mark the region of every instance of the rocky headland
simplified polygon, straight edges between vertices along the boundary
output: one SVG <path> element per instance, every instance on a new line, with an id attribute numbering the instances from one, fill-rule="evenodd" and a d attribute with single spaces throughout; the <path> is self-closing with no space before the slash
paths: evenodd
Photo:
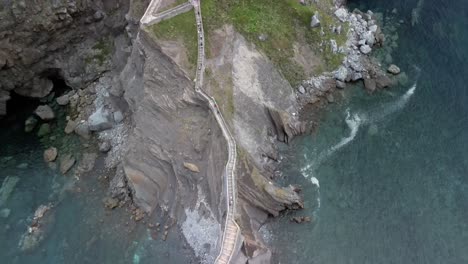
<path id="1" fill-rule="evenodd" d="M 45 150 L 44 161 L 65 174 L 72 170 L 77 179 L 82 173 L 92 171 L 97 155 L 105 155 L 105 167 L 110 176 L 108 194 L 102 205 L 110 209 L 131 204 L 133 219 L 140 220 L 146 215 L 164 216 L 168 224 L 165 235 L 172 226 L 183 235 L 201 261 L 210 262 L 216 257 L 226 211 L 222 177 L 227 159 L 226 142 L 206 103 L 194 90 L 194 66 L 193 34 L 173 29 L 194 23 L 194 14 L 189 12 L 147 28 L 140 27 L 139 21 L 149 2 L 145 0 L 84 1 L 37 1 L 33 4 L 26 1 L 16 1 L 0 5 L 0 117 L 15 115 L 8 109 L 9 99 L 19 96 L 41 100 L 37 108 L 25 122 L 25 131 L 36 131 L 42 137 L 57 127 L 50 122 L 64 122 L 63 133 L 79 135 L 82 145 L 95 145 L 92 151 L 77 155 L 63 154 L 53 146 Z M 344 7 L 345 2 L 299 1 L 293 5 L 307 21 L 293 36 L 292 41 L 285 47 L 272 30 L 265 28 L 250 32 L 238 22 L 213 15 L 233 11 L 223 0 L 217 6 L 207 0 L 203 9 L 209 46 L 205 90 L 216 99 L 238 144 L 237 181 L 239 198 L 236 220 L 242 228 L 242 245 L 235 257 L 236 263 L 270 263 L 271 251 L 265 245 L 258 230 L 269 216 L 278 216 L 283 210 L 303 208 L 303 201 L 296 186 L 281 187 L 275 183 L 279 158 L 278 145 L 289 142 L 296 137 L 313 131 L 317 120 L 304 117 L 304 111 L 313 111 L 335 101 L 338 94 L 350 83 L 362 81 L 369 92 L 388 87 L 398 80 L 400 69 L 393 65 L 386 70 L 371 55 L 373 50 L 385 46 L 386 40 L 375 14 L 356 10 L 351 12 Z M 34 220 L 19 246 L 30 249 L 29 242 L 42 240 L 43 232 L 34 225 L 48 219 L 51 207 Z M 162 0 L 161 8 L 173 5 L 174 1 Z M 67 87 L 66 91 L 57 90 L 59 83 Z M 67 116 L 57 115 L 56 111 L 65 111 Z"/>

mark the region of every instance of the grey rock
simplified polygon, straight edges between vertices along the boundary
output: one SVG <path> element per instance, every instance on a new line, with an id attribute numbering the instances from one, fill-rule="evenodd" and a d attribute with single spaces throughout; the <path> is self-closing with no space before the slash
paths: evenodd
<path id="1" fill-rule="evenodd" d="M 374 34 L 370 31 L 365 32 L 362 36 L 363 40 L 364 39 L 366 43 L 366 44 L 370 46 L 371 48 L 375 43 L 375 38 Z"/>
<path id="2" fill-rule="evenodd" d="M 41 125 L 37 133 L 38 138 L 39 137 L 43 137 L 49 134 L 51 131 L 50 125 L 47 123 L 45 123 Z"/>
<path id="3" fill-rule="evenodd" d="M 34 113 L 38 116 L 43 120 L 45 121 L 49 121 L 55 119 L 55 115 L 53 111 L 50 106 L 46 105 L 42 105 L 38 106 Z"/>
<path id="4" fill-rule="evenodd" d="M 65 94 L 61 96 L 56 98 L 57 105 L 58 104 L 62 106 L 63 106 L 67 105 L 70 101 L 70 94 L 66 93 L 68 94 Z"/>
<path id="5" fill-rule="evenodd" d="M 305 89 L 301 84 L 298 88 L 298 92 L 302 94 L 305 94 L 306 90 Z"/>
<path id="6" fill-rule="evenodd" d="M 37 77 L 33 79 L 32 83 L 26 84 L 25 85 L 15 89 L 14 91 L 20 95 L 28 97 L 38 98 L 42 98 L 46 96 L 52 91 L 53 87 L 53 83 L 49 79 Z"/>
<path id="7" fill-rule="evenodd" d="M 84 121 L 78 123 L 74 129 L 74 132 L 81 137 L 85 139 L 89 139 L 91 135 L 90 133 L 90 129 L 88 123 Z"/>
<path id="8" fill-rule="evenodd" d="M 399 67 L 393 64 L 392 64 L 388 67 L 387 71 L 392 74 L 394 75 L 398 75 L 401 71 Z"/>
<path id="9" fill-rule="evenodd" d="M 336 71 L 334 76 L 335 78 L 336 79 L 342 82 L 345 82 L 346 78 L 347 78 L 348 72 L 347 68 L 344 66 L 340 66 L 337 71 Z"/>
<path id="10" fill-rule="evenodd" d="M 376 25 L 373 25 L 369 26 L 369 31 L 375 33 L 377 32 L 378 28 L 378 26 Z"/>
<path id="11" fill-rule="evenodd" d="M 97 131 L 97 132 L 112 128 L 112 123 L 110 117 L 109 111 L 102 107 L 98 109 L 88 118 L 88 123 L 90 131 Z"/>
<path id="12" fill-rule="evenodd" d="M 111 142 L 106 140 L 102 142 L 99 146 L 99 151 L 103 153 L 107 153 L 112 147 L 111 143 L 109 143 Z"/>
<path id="13" fill-rule="evenodd" d="M 335 101 L 333 94 L 329 93 L 330 94 L 327 94 L 326 98 L 328 103 L 334 103 Z"/>
<path id="14" fill-rule="evenodd" d="M 337 42 L 333 39 L 330 40 L 330 44 L 332 52 L 332 53 L 336 54 L 338 51 L 338 47 Z"/>
<path id="15" fill-rule="evenodd" d="M 34 116 L 30 116 L 30 117 L 26 119 L 25 123 L 25 127 L 24 131 L 28 133 L 33 131 L 36 126 L 38 122 L 38 121 Z"/>
<path id="16" fill-rule="evenodd" d="M 382 73 L 383 74 L 378 74 L 375 78 L 376 84 L 378 89 L 379 88 L 385 88 L 391 86 L 393 83 L 391 79 L 386 75 Z"/>
<path id="17" fill-rule="evenodd" d="M 336 82 L 336 87 L 339 89 L 345 89 L 346 87 L 346 83 L 338 80 Z"/>
<path id="18" fill-rule="evenodd" d="M 52 162 L 56 160 L 58 153 L 57 148 L 53 147 L 47 148 L 44 152 L 43 156 L 45 161 L 48 162 Z"/>
<path id="19" fill-rule="evenodd" d="M 66 126 L 64 130 L 65 133 L 68 134 L 72 133 L 75 129 L 77 125 L 76 121 L 70 119 L 69 121 L 68 119 Z"/>
<path id="20" fill-rule="evenodd" d="M 315 13 L 312 17 L 311 20 L 310 27 L 313 28 L 319 27 L 321 23 L 319 17 L 319 15 L 316 11 Z"/>
<path id="21" fill-rule="evenodd" d="M 98 10 L 99 11 L 96 11 L 93 15 L 94 22 L 95 20 L 96 22 L 102 20 L 104 18 L 104 14 L 103 12 Z"/>
<path id="22" fill-rule="evenodd" d="M 370 46 L 368 45 L 364 45 L 360 47 L 360 51 L 364 54 L 369 54 L 372 50 Z"/>
<path id="23" fill-rule="evenodd" d="M 7 176 L 3 181 L 3 182 L 0 189 L 0 207 L 4 205 L 5 203 L 9 198 L 11 194 L 14 190 L 19 180 L 19 177 L 11 176 Z"/>
<path id="24" fill-rule="evenodd" d="M 70 154 L 65 154 L 60 160 L 60 172 L 63 174 L 65 174 L 72 168 L 76 161 L 74 157 Z"/>
<path id="25" fill-rule="evenodd" d="M 342 7 L 338 9 L 337 9 L 334 14 L 335 14 L 335 15 L 341 22 L 345 22 L 347 20 L 348 16 L 348 12 L 346 8 Z"/>
<path id="26" fill-rule="evenodd" d="M 113 113 L 114 122 L 119 123 L 121 123 L 123 121 L 124 117 L 121 111 L 117 111 Z"/>

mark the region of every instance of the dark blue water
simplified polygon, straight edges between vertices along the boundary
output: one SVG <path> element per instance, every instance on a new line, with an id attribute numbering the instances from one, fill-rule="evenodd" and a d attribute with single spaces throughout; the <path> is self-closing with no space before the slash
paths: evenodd
<path id="1" fill-rule="evenodd" d="M 403 24 L 397 28 L 398 38 L 396 42 L 398 46 L 392 53 L 393 62 L 400 66 L 408 75 L 409 83 L 369 96 L 358 87 L 346 91 L 345 99 L 326 113 L 316 135 L 299 139 L 285 152 L 284 170 L 289 182 L 303 184 L 307 209 L 293 214 L 314 216 L 314 223 L 301 225 L 290 224 L 288 216 L 269 226 L 275 230 L 270 241 L 275 247 L 275 258 L 277 263 L 319 263 L 323 264 L 362 263 L 434 263 L 455 264 L 468 263 L 468 13 L 468 2 L 460 0 L 446 1 L 424 0 L 419 5 L 417 0 L 396 0 L 392 1 L 351 1 L 353 5 L 365 10 L 369 8 L 384 14 L 385 27 L 403 19 Z M 311 177 L 317 178 L 320 183 L 319 194 L 312 185 Z M 320 199 L 320 209 L 315 206 L 317 194 Z M 408 90 L 416 84 L 413 94 Z M 352 128 L 357 132 L 353 137 Z M 390 22 L 385 17 L 393 17 Z"/>

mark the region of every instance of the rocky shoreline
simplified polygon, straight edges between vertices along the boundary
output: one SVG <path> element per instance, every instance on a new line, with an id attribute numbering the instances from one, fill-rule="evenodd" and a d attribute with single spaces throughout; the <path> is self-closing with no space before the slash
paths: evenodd
<path id="1" fill-rule="evenodd" d="M 165 49 L 166 43 L 154 39 L 146 30 L 139 30 L 138 23 L 141 12 L 135 12 L 134 1 L 118 1 L 109 7 L 100 1 L 90 6 L 82 6 L 76 0 L 56 7 L 44 3 L 32 15 L 34 23 L 26 19 L 27 5 L 24 1 L 11 7 L 12 13 L 0 13 L 4 21 L 12 15 L 14 23 L 0 24 L 1 33 L 10 41 L 0 43 L 10 54 L 0 54 L 0 115 L 12 114 L 5 111 L 11 93 L 38 98 L 52 97 L 40 104 L 32 117 L 25 121 L 25 131 L 37 130 L 41 137 L 47 138 L 51 130 L 50 121 L 57 119 L 53 108 L 68 109 L 63 133 L 78 135 L 84 146 L 92 146 L 92 150 L 76 154 L 64 153 L 54 144 L 44 151 L 44 159 L 52 169 L 59 167 L 63 175 L 72 169 L 77 180 L 82 173 L 92 172 L 97 155 L 105 155 L 104 165 L 110 174 L 108 194 L 102 201 L 106 208 L 111 209 L 128 205 L 133 219 L 138 222 L 146 215 L 158 214 L 164 216 L 171 224 L 164 228 L 163 237 L 168 237 L 169 226 L 177 226 L 198 257 L 207 261 L 213 259 L 217 251 L 215 244 L 223 223 L 224 208 L 223 185 L 221 176 L 226 159 L 224 139 L 204 102 L 193 92 L 191 79 L 173 51 Z M 398 81 L 399 68 L 390 65 L 388 75 L 369 53 L 385 44 L 385 38 L 372 12 L 349 11 L 343 6 L 345 1 L 335 1 L 334 14 L 341 24 L 327 30 L 340 34 L 344 24 L 348 24 L 347 42 L 339 48 L 335 42 L 326 43 L 337 52 L 345 54 L 343 64 L 335 71 L 312 77 L 293 89 L 271 62 L 229 25 L 215 32 L 221 47 L 207 63 L 213 77 L 208 77 L 207 89 L 212 94 L 231 94 L 232 102 L 220 102 L 227 114 L 240 149 L 238 165 L 240 206 L 238 220 L 243 229 L 243 246 L 236 258 L 241 262 L 258 263 L 270 260 L 271 252 L 264 244 L 258 230 L 269 216 L 277 216 L 284 210 L 301 208 L 304 204 L 295 186 L 281 187 L 273 182 L 277 171 L 279 142 L 289 143 L 294 137 L 313 131 L 315 120 L 307 120 L 303 114 L 311 106 L 324 106 L 335 101 L 334 95 L 350 83 L 362 81 L 369 93 L 387 87 Z M 11 43 L 32 43 L 24 40 L 40 38 L 34 32 L 44 24 L 55 25 L 44 33 L 47 45 L 28 44 L 15 49 Z M 52 95 L 56 78 L 64 81 L 70 89 L 59 96 Z M 211 245 L 207 248 L 197 239 L 194 224 L 199 224 Z M 32 228 L 23 241 L 41 241 L 42 233 Z M 320 18 L 315 15 L 310 19 L 312 28 L 320 28 Z M 10 29 L 19 25 L 29 34 L 18 35 Z M 81 39 L 69 37 L 64 32 L 72 28 Z M 155 229 L 160 230 L 159 225 L 149 222 Z M 69 49 L 67 45 L 75 46 L 76 52 Z M 231 78 L 230 85 L 223 76 Z M 308 222 L 306 218 L 293 221 Z M 228 110 L 231 103 L 236 108 Z"/>

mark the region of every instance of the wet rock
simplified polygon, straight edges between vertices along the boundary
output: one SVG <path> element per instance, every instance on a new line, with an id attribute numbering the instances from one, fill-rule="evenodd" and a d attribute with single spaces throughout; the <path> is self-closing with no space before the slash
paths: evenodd
<path id="1" fill-rule="evenodd" d="M 0 217 L 3 218 L 8 218 L 11 212 L 11 210 L 7 208 L 3 208 L 5 209 L 0 210 Z"/>
<path id="2" fill-rule="evenodd" d="M 101 143 L 99 146 L 99 151 L 103 153 L 107 153 L 111 149 L 112 145 L 111 145 L 110 141 L 106 140 L 102 142 Z"/>
<path id="3" fill-rule="evenodd" d="M 121 123 L 123 121 L 124 117 L 121 111 L 117 111 L 113 113 L 114 122 L 119 123 Z"/>
<path id="4" fill-rule="evenodd" d="M 52 162 L 56 160 L 58 153 L 57 149 L 55 147 L 51 147 L 47 149 L 44 152 L 43 156 L 45 161 L 48 162 Z"/>
<path id="5" fill-rule="evenodd" d="M 377 88 L 385 88 L 391 86 L 393 82 L 392 81 L 387 75 L 383 74 L 380 74 L 375 77 L 375 80 Z"/>
<path id="6" fill-rule="evenodd" d="M 107 197 L 103 199 L 104 206 L 107 208 L 112 209 L 116 208 L 119 204 L 119 200 L 114 198 L 108 197 Z"/>
<path id="7" fill-rule="evenodd" d="M 78 123 L 74 129 L 74 132 L 81 137 L 85 139 L 89 139 L 91 135 L 89 125 L 84 121 L 80 121 L 82 122 Z"/>
<path id="8" fill-rule="evenodd" d="M 364 85 L 365 89 L 371 92 L 375 91 L 376 89 L 376 83 L 374 79 L 366 78 L 364 80 Z"/>
<path id="9" fill-rule="evenodd" d="M 47 123 L 45 123 L 41 125 L 37 133 L 38 138 L 39 137 L 43 137 L 49 134 L 51 131 L 50 125 Z"/>
<path id="10" fill-rule="evenodd" d="M 334 96 L 331 94 L 327 94 L 326 98 L 328 103 L 334 103 L 335 101 Z"/>
<path id="11" fill-rule="evenodd" d="M 64 131 L 67 134 L 71 134 L 75 129 L 77 125 L 76 121 L 69 119 L 71 120 L 68 120 L 65 128 Z"/>
<path id="12" fill-rule="evenodd" d="M 65 174 L 72 168 L 76 161 L 74 157 L 70 154 L 65 154 L 60 160 L 60 172 L 63 174 Z"/>
<path id="13" fill-rule="evenodd" d="M 98 109 L 88 118 L 88 123 L 90 131 L 97 131 L 97 132 L 112 128 L 112 123 L 110 119 L 110 116 L 109 111 L 102 107 Z"/>
<path id="14" fill-rule="evenodd" d="M 25 251 L 31 251 L 35 249 L 44 239 L 51 228 L 53 220 L 53 215 L 47 212 L 51 210 L 51 205 L 41 205 L 35 212 L 33 219 L 30 226 L 28 226 L 27 231 L 23 235 L 20 240 L 19 245 L 20 250 Z"/>
<path id="15" fill-rule="evenodd" d="M 70 101 L 70 94 L 68 93 L 66 94 L 65 94 L 61 96 L 56 98 L 57 105 L 58 104 L 60 105 L 63 106 L 67 105 Z"/>
<path id="16" fill-rule="evenodd" d="M 292 217 L 291 220 L 292 221 L 296 223 L 304 223 L 311 222 L 311 217 L 307 216 L 298 216 L 296 217 Z"/>
<path id="17" fill-rule="evenodd" d="M 16 168 L 20 169 L 24 169 L 28 168 L 29 164 L 28 166 L 28 163 L 23 163 L 19 164 Z"/>
<path id="18" fill-rule="evenodd" d="M 312 17 L 311 20 L 310 27 L 313 28 L 319 27 L 321 23 L 319 17 L 319 15 L 316 11 L 315 13 Z"/>
<path id="19" fill-rule="evenodd" d="M 387 71 L 392 74 L 394 75 L 398 75 L 400 72 L 400 68 L 397 66 L 393 64 L 392 64 L 388 67 Z"/>
<path id="20" fill-rule="evenodd" d="M 8 199 L 16 186 L 19 180 L 19 177 L 9 176 L 7 176 L 4 180 L 0 189 L 0 207 L 4 205 L 4 204 Z"/>
<path id="21" fill-rule="evenodd" d="M 199 173 L 200 171 L 198 167 L 197 165 L 196 167 L 196 165 L 192 163 L 184 162 L 184 164 L 183 164 L 185 168 L 193 172 Z"/>
<path id="22" fill-rule="evenodd" d="M 346 87 L 346 83 L 338 80 L 336 82 L 336 87 L 339 89 L 345 89 Z"/>
<path id="23" fill-rule="evenodd" d="M 368 45 L 363 45 L 360 47 L 360 51 L 364 54 L 369 54 L 372 50 L 370 46 Z"/>
<path id="24" fill-rule="evenodd" d="M 36 126 L 38 122 L 38 121 L 34 116 L 30 116 L 30 117 L 26 119 L 25 124 L 25 132 L 28 133 L 33 131 Z"/>
<path id="25" fill-rule="evenodd" d="M 144 211 L 139 208 L 137 208 L 134 212 L 134 219 L 135 221 L 139 221 L 144 218 L 145 214 Z"/>
<path id="26" fill-rule="evenodd" d="M 34 113 L 38 116 L 43 120 L 45 121 L 49 121 L 55 119 L 55 115 L 53 111 L 50 106 L 46 105 L 40 105 L 42 106 L 38 106 Z"/>
<path id="27" fill-rule="evenodd" d="M 80 171 L 78 172 L 87 172 L 91 171 L 94 167 L 97 157 L 98 156 L 97 153 L 83 153 L 79 166 L 78 170 Z"/>

